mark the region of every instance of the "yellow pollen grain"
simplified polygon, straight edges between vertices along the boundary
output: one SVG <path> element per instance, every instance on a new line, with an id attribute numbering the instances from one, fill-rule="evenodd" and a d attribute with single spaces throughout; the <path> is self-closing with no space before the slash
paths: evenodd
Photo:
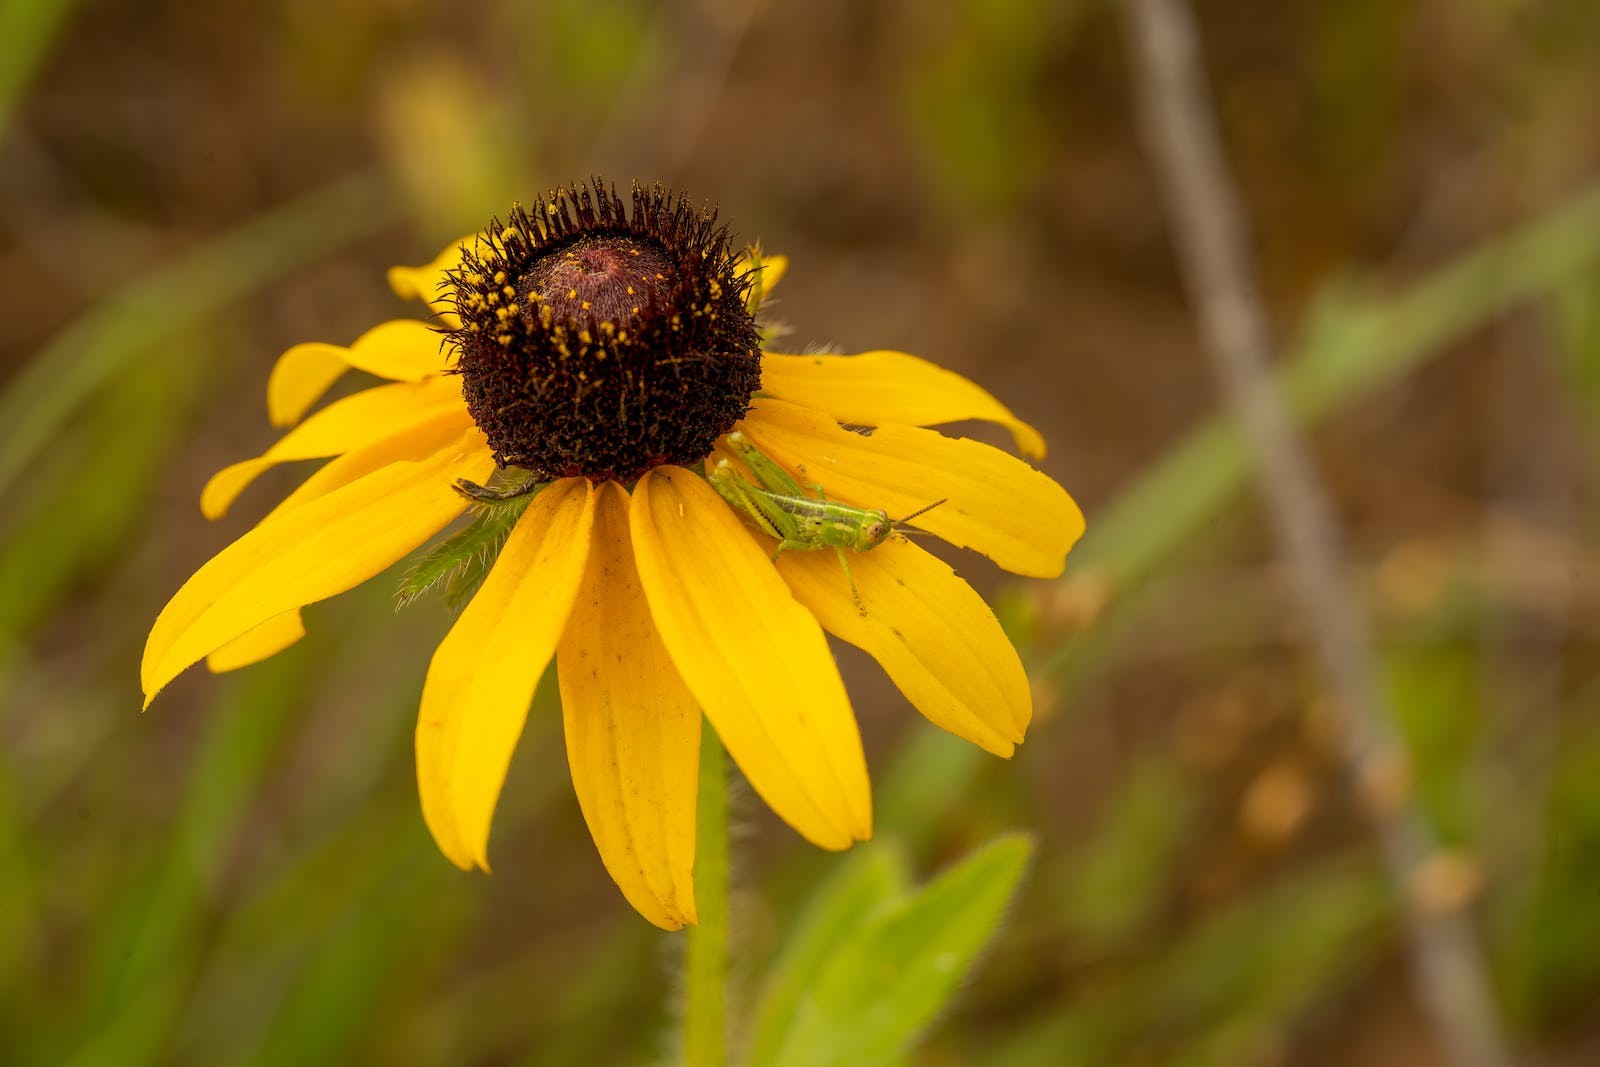
<path id="1" fill-rule="evenodd" d="M 507 276 L 504 271 L 499 271 L 494 275 L 493 280 L 496 285 L 502 285 L 506 280 Z"/>
<path id="2" fill-rule="evenodd" d="M 514 287 L 510 285 L 505 285 L 502 290 L 506 297 L 510 298 L 516 296 L 516 291 Z"/>
<path id="3" fill-rule="evenodd" d="M 577 296 L 577 292 L 575 288 L 573 288 L 568 291 L 567 295 L 567 299 L 575 299 Z"/>
<path id="4" fill-rule="evenodd" d="M 586 300 L 581 302 L 581 310 L 589 310 L 591 306 L 591 302 Z"/>
<path id="5" fill-rule="evenodd" d="M 635 289 L 631 285 L 627 287 L 627 291 L 628 295 L 635 295 Z"/>

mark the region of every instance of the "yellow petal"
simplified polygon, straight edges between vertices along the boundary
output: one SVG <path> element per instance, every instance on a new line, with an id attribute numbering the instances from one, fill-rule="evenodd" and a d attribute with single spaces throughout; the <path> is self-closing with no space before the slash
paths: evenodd
<path id="1" fill-rule="evenodd" d="M 639 574 L 654 619 L 675 666 L 746 778 L 772 809 L 807 839 L 824 848 L 841 849 L 870 836 L 871 804 L 865 761 L 853 714 L 823 633 L 810 613 L 801 607 L 734 514 L 702 479 L 681 468 L 659 467 L 640 480 L 634 492 L 629 520 Z"/>
<path id="2" fill-rule="evenodd" d="M 425 460 L 389 464 L 300 506 L 279 510 L 216 556 L 185 583 L 156 620 L 146 646 L 141 674 L 147 705 L 157 692 L 191 664 L 280 614 L 343 592 L 389 567 L 443 528 L 464 509 L 464 502 L 451 486 L 456 477 L 482 479 L 494 466 L 482 434 L 473 429 Z"/>
<path id="3" fill-rule="evenodd" d="M 440 411 L 382 438 L 338 456 L 314 472 L 281 502 L 269 515 L 269 519 L 316 499 L 390 464 L 425 460 L 453 444 L 474 426 L 465 406 Z"/>
<path id="4" fill-rule="evenodd" d="M 933 723 L 1002 757 L 1010 757 L 1031 719 L 1031 693 L 1021 660 L 985 601 L 946 564 L 909 541 L 891 540 L 868 552 L 847 554 L 862 603 L 858 608 L 837 555 L 833 551 L 788 552 L 776 564 L 798 601 L 811 611 L 827 631 L 872 655 L 910 702 Z"/>
<path id="5" fill-rule="evenodd" d="M 291 347 L 278 359 L 268 379 L 268 417 L 273 426 L 293 425 L 319 400 L 346 369 L 358 369 L 392 381 L 418 382 L 444 372 L 448 363 L 442 335 L 427 324 L 411 320 L 396 320 L 380 324 L 360 336 L 349 347 L 317 342 L 304 343 Z"/>
<path id="6" fill-rule="evenodd" d="M 970 439 L 950 438 L 931 430 L 885 423 L 866 435 L 844 430 L 828 416 L 812 409 L 773 399 L 757 399 L 741 427 L 759 447 L 798 476 L 803 465 L 805 480 L 821 483 L 829 495 L 856 506 L 885 509 L 893 519 L 941 501 L 945 501 L 915 520 L 915 525 L 959 547 L 971 547 L 1013 573 L 1048 578 L 1061 574 L 1066 554 L 1084 530 L 1083 515 L 1069 495 L 1050 478 L 1003 451 Z"/>
<path id="7" fill-rule="evenodd" d="M 416 753 L 421 804 L 426 822 L 443 854 L 464 869 L 475 864 L 488 870 L 487 847 L 493 812 L 540 676 L 554 653 L 585 571 L 594 511 L 594 493 L 587 479 L 558 480 L 540 492 L 519 520 L 486 579 L 433 656 L 426 679 L 416 733 Z"/>
<path id="8" fill-rule="evenodd" d="M 898 351 L 873 351 L 854 355 L 801 355 L 763 354 L 762 390 L 777 398 L 823 411 L 841 423 L 870 426 L 893 422 L 921 427 L 966 420 L 991 421 L 1008 427 L 1020 452 L 1038 461 L 1047 451 L 1042 436 L 985 390 L 963 376 L 915 356 Z"/>
<path id="9" fill-rule="evenodd" d="M 768 300 L 773 290 L 785 275 L 788 267 L 788 257 L 783 255 L 765 255 L 757 247 L 750 251 L 754 262 L 750 265 L 759 271 L 754 287 L 755 293 L 754 305 L 758 308 Z"/>
<path id="10" fill-rule="evenodd" d="M 291 646 L 306 635 L 300 611 L 294 610 L 282 614 L 263 623 L 241 636 L 215 650 L 206 659 L 207 668 L 214 673 L 224 673 L 252 665 L 266 659 Z"/>
<path id="11" fill-rule="evenodd" d="M 332 403 L 289 432 L 260 457 L 235 463 L 212 476 L 201 493 L 201 508 L 206 517 L 214 520 L 224 515 L 238 495 L 262 473 L 280 463 L 338 455 L 382 439 L 454 409 L 465 410 L 458 381 L 440 377 L 416 384 L 398 383 L 367 389 Z"/>
<path id="12" fill-rule="evenodd" d="M 388 271 L 388 281 L 394 292 L 405 299 L 419 299 L 425 302 L 441 323 L 451 329 L 459 326 L 453 296 L 445 274 L 460 263 L 463 249 L 475 247 L 480 235 L 475 233 L 466 236 L 446 247 L 431 263 L 417 267 L 395 266 Z"/>
<path id="13" fill-rule="evenodd" d="M 694 857 L 701 712 L 673 666 L 652 620 L 637 573 L 629 533 L 628 494 L 614 482 L 598 488 L 591 550 L 584 579 L 558 648 L 557 663 L 569 766 L 580 805 L 605 867 L 633 907 L 655 925 L 671 930 L 696 922 L 692 877 Z"/>

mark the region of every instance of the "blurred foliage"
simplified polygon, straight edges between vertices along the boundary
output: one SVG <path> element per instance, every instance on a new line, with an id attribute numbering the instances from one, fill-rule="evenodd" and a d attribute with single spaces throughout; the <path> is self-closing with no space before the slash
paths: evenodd
<path id="1" fill-rule="evenodd" d="M 897 696 L 850 678 L 868 728 L 881 842 L 844 858 L 810 851 L 747 803 L 735 803 L 735 1004 L 755 1063 L 818 1056 L 842 1016 L 897 999 L 914 1025 L 881 1030 L 888 1063 L 1411 1064 L 1432 1044 L 1410 990 L 1395 893 L 1378 872 L 1366 819 L 1343 783 L 1249 506 L 1247 454 L 1187 359 L 1192 347 L 1122 89 L 1116 21 L 1103 4 L 1024 1 L 740 8 L 722 3 L 285 3 L 247 10 L 10 0 L 0 5 L 0 347 L 0 991 L 0 1059 L 9 1064 L 630 1063 L 667 1057 L 679 945 L 633 916 L 599 868 L 566 780 L 553 692 L 541 688 L 496 826 L 496 875 L 462 876 L 434 853 L 416 808 L 409 736 L 424 664 L 447 612 L 389 613 L 396 574 L 308 613 L 309 641 L 236 677 L 187 679 L 141 719 L 134 679 L 145 627 L 178 580 L 241 527 L 201 528 L 192 501 L 208 470 L 267 440 L 258 391 L 276 351 L 309 335 L 342 338 L 396 309 L 378 278 L 558 178 L 637 166 L 742 204 L 741 231 L 795 257 L 779 297 L 802 342 L 870 338 L 968 368 L 1052 436 L 1051 470 L 1083 495 L 1091 527 L 1062 582 L 1003 588 L 1000 612 L 1033 663 L 1039 713 L 1027 745 L 1005 766 L 909 717 Z M 1199 4 L 1225 126 L 1237 150 L 1288 340 L 1279 380 L 1342 495 L 1423 811 L 1471 871 L 1452 906 L 1475 907 L 1517 1040 L 1552 1063 L 1589 1063 L 1600 1036 L 1600 770 L 1594 542 L 1600 387 L 1600 191 L 1594 187 L 1600 27 L 1587 0 L 1358 3 Z M 998 941 L 980 956 L 963 908 L 1000 914 L 1022 862 L 1018 840 L 981 844 L 1021 826 L 1034 854 Z M 1484 472 L 1508 463 L 1532 499 L 1507 499 Z M 874 944 L 902 966 L 872 973 L 848 962 Z M 1517 370 L 1512 391 L 1486 369 L 1498 345 Z M 1494 562 L 1491 532 L 1510 526 L 1522 547 Z M 909 868 L 947 871 L 913 891 Z M 926 1052 L 903 1049 L 930 1022 Z"/>

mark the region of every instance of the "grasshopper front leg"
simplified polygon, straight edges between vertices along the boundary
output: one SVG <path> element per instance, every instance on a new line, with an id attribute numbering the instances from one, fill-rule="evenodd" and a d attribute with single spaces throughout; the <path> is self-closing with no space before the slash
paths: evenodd
<path id="1" fill-rule="evenodd" d="M 848 582 L 852 597 L 862 617 L 866 617 L 868 613 L 857 587 L 845 550 L 836 546 L 835 550 Z"/>

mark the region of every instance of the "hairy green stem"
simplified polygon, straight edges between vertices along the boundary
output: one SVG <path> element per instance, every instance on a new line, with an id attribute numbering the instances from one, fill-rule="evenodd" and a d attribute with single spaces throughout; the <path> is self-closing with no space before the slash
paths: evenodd
<path id="1" fill-rule="evenodd" d="M 714 732 L 707 725 L 702 732 L 694 878 L 698 924 L 688 928 L 685 967 L 684 1063 L 690 1067 L 722 1067 L 726 1062 L 726 980 L 728 960 L 729 866 L 727 773 L 725 754 Z"/>

